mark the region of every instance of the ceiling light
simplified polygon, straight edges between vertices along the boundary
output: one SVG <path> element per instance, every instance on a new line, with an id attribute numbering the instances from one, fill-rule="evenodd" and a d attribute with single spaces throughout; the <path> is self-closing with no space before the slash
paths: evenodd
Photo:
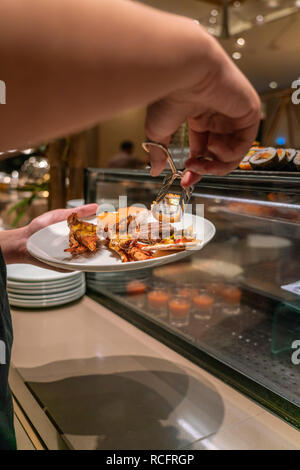
<path id="1" fill-rule="evenodd" d="M 242 55 L 240 52 L 234 52 L 232 55 L 232 56 L 234 60 L 238 60 L 241 59 Z"/>
<path id="2" fill-rule="evenodd" d="M 243 47 L 245 44 L 245 39 L 241 37 L 237 39 L 236 42 L 239 47 Z"/>
<path id="3" fill-rule="evenodd" d="M 274 8 L 275 8 L 279 6 L 279 4 L 278 0 L 268 0 L 267 5 L 269 6 L 267 7 Z"/>
<path id="4" fill-rule="evenodd" d="M 300 8 L 300 0 L 296 0 L 295 2 L 295 6 L 299 8 Z"/>
<path id="5" fill-rule="evenodd" d="M 273 89 L 276 89 L 278 86 L 277 82 L 273 81 L 272 80 L 269 84 L 269 87 Z"/>
<path id="6" fill-rule="evenodd" d="M 263 24 L 264 22 L 264 16 L 262 15 L 257 15 L 256 18 L 256 23 L 259 24 Z"/>
<path id="7" fill-rule="evenodd" d="M 239 8 L 241 5 L 240 1 L 235 1 L 233 4 L 233 5 L 235 8 Z"/>
<path id="8" fill-rule="evenodd" d="M 208 30 L 209 33 L 213 35 L 217 34 L 216 33 L 216 29 L 212 27 L 209 27 Z"/>
<path id="9" fill-rule="evenodd" d="M 209 23 L 212 24 L 216 24 L 217 20 L 215 17 L 210 17 L 209 19 Z"/>
<path id="10" fill-rule="evenodd" d="M 212 16 L 218 16 L 219 13 L 218 10 L 214 9 L 213 10 L 212 9 L 210 13 L 211 15 Z"/>

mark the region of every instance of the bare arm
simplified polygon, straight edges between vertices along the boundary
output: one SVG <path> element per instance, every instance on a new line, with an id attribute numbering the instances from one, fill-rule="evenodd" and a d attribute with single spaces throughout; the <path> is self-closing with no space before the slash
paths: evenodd
<path id="1" fill-rule="evenodd" d="M 112 116 L 123 109 L 152 102 L 172 91 L 192 84 L 200 70 L 201 56 L 206 56 L 208 37 L 191 20 L 162 12 L 126 0 L 0 0 L 0 55 L 1 59 L 0 78 L 6 82 L 7 92 L 7 105 L 0 105 L 0 150 L 24 146 L 78 130 Z"/>
<path id="2" fill-rule="evenodd" d="M 87 204 L 89 205 L 82 206 L 75 209 L 59 209 L 47 212 L 33 219 L 27 226 L 16 229 L 0 231 L 0 244 L 6 264 L 19 263 L 27 263 L 50 269 L 49 267 L 35 258 L 34 258 L 27 252 L 26 245 L 28 238 L 36 232 L 47 226 L 67 219 L 73 212 L 77 213 L 79 217 L 89 217 L 96 214 L 98 206 L 97 204 Z"/>
<path id="3" fill-rule="evenodd" d="M 227 56 L 218 43 L 199 26 L 189 19 L 166 13 L 124 0 L 0 0 L 0 79 L 5 81 L 7 86 L 7 105 L 0 105 L 0 150 L 23 147 L 77 131 L 110 117 L 124 109 L 138 105 L 149 104 L 145 130 L 150 139 L 167 144 L 172 134 L 186 118 L 189 122 L 191 159 L 185 164 L 189 170 L 181 184 L 187 185 L 195 182 L 206 172 L 221 174 L 231 171 L 245 154 L 256 135 L 260 114 L 259 99 L 248 81 Z M 153 176 L 159 174 L 166 163 L 151 156 Z M 199 155 L 212 157 L 212 162 L 196 159 Z"/>

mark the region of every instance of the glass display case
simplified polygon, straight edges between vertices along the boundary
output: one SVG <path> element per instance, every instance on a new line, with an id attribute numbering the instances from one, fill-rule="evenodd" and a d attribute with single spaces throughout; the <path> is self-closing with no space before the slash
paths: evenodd
<path id="1" fill-rule="evenodd" d="M 300 429 L 300 192 L 300 175 L 293 173 L 284 175 L 268 172 L 244 172 L 236 171 L 226 177 L 205 176 L 195 187 L 192 199 L 193 209 L 198 204 L 204 204 L 205 217 L 214 223 L 216 230 L 215 238 L 202 250 L 192 252 L 188 258 L 149 270 L 138 270 L 127 273 L 88 273 L 88 288 L 91 296 L 211 372 Z M 143 203 L 149 208 L 159 189 L 164 175 L 154 179 L 145 171 L 87 169 L 85 176 L 85 202 L 97 202 L 110 210 L 112 205 L 117 209 L 120 196 L 126 196 L 128 205 Z M 179 191 L 180 187 L 175 185 L 172 191 Z"/>

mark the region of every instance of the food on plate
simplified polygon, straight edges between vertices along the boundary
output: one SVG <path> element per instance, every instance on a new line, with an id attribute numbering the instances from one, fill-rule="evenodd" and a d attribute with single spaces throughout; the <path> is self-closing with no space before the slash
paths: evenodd
<path id="1" fill-rule="evenodd" d="M 129 221 L 130 220 L 139 219 L 137 220 L 141 221 L 145 219 L 149 216 L 149 211 L 144 208 L 133 206 L 122 208 L 115 212 L 104 212 L 100 213 L 97 217 L 98 223 L 98 231 L 105 230 L 107 231 L 117 224 L 119 224 L 121 220 L 125 221 L 126 219 L 130 217 Z"/>
<path id="2" fill-rule="evenodd" d="M 254 170 L 268 170 L 275 169 L 279 164 L 279 157 L 275 149 L 271 148 L 267 148 L 265 149 L 261 151 L 261 150 L 252 155 L 249 160 L 251 165 Z"/>
<path id="3" fill-rule="evenodd" d="M 150 259 L 154 257 L 153 253 L 146 249 L 144 250 L 142 249 L 148 246 L 134 239 L 128 239 L 126 240 L 118 238 L 115 238 L 108 241 L 108 246 L 111 250 L 116 252 L 120 257 L 123 262 L 142 261 Z"/>
<path id="4" fill-rule="evenodd" d="M 169 193 L 158 203 L 154 201 L 151 207 L 152 214 L 154 218 L 162 222 L 168 222 L 172 223 L 177 222 L 181 219 L 184 208 L 184 203 L 181 204 L 181 195 Z"/>
<path id="5" fill-rule="evenodd" d="M 99 241 L 98 236 L 96 232 L 97 226 L 91 223 L 80 221 L 76 213 L 72 213 L 67 220 L 68 226 L 70 230 L 69 235 L 69 247 L 63 251 L 69 252 L 73 255 L 81 254 L 89 252 L 95 252 L 97 248 Z"/>
<path id="6" fill-rule="evenodd" d="M 163 239 L 159 242 L 153 244 L 142 249 L 144 250 L 157 251 L 157 250 L 162 251 L 174 251 L 183 250 L 187 248 L 193 248 L 197 246 L 199 242 L 193 237 L 177 236 L 175 234 L 170 237 Z"/>
<path id="7" fill-rule="evenodd" d="M 121 213 L 120 209 L 117 213 L 103 213 L 98 216 L 98 232 L 100 238 L 104 240 L 107 247 L 118 254 L 123 262 L 139 261 L 153 258 L 158 256 L 162 256 L 162 252 L 171 250 L 176 251 L 195 246 L 197 242 L 194 236 L 192 226 L 184 230 L 176 231 L 170 223 L 163 221 L 149 221 L 149 211 L 142 209 L 130 211 L 125 208 Z M 125 217 L 120 217 L 125 214 Z"/>
<path id="8" fill-rule="evenodd" d="M 198 243 L 194 236 L 192 227 L 182 230 L 176 230 L 170 223 L 162 221 L 152 221 L 148 218 L 150 214 L 148 210 L 137 207 L 132 207 L 121 209 L 115 213 L 105 212 L 100 214 L 97 219 L 97 226 L 91 223 L 80 221 L 75 213 L 71 214 L 67 221 L 70 230 L 69 235 L 69 242 L 70 246 L 65 251 L 69 252 L 73 255 L 83 254 L 89 252 L 95 252 L 100 243 L 104 247 L 109 249 L 118 254 L 123 262 L 143 261 L 164 255 L 167 250 L 177 251 L 185 249 Z"/>

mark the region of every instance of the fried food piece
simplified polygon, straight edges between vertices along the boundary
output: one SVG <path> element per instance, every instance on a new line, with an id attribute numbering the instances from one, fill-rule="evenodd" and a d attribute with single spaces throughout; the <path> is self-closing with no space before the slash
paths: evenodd
<path id="1" fill-rule="evenodd" d="M 139 261 L 153 258 L 157 255 L 151 250 L 151 246 L 162 241 L 164 239 L 170 237 L 174 234 L 174 228 L 170 223 L 162 222 L 147 222 L 147 211 L 139 208 L 127 208 L 119 210 L 117 213 L 103 213 L 98 216 L 98 233 L 105 238 L 107 247 L 118 254 L 123 262 Z"/>
<path id="2" fill-rule="evenodd" d="M 122 240 L 116 238 L 111 240 L 110 241 L 108 247 L 117 253 L 121 257 L 122 262 L 126 262 L 139 261 L 150 259 L 154 257 L 150 251 L 144 251 L 145 245 L 138 242 L 132 239 Z"/>
<path id="3" fill-rule="evenodd" d="M 115 239 L 111 240 L 110 239 L 108 246 L 111 250 L 116 252 L 120 257 L 123 263 L 124 262 L 128 262 L 129 260 L 127 255 L 125 251 L 120 247 L 120 243 L 119 240 Z"/>
<path id="4" fill-rule="evenodd" d="M 74 254 L 81 254 L 87 252 L 93 252 L 96 250 L 99 239 L 96 233 L 97 226 L 93 224 L 86 222 L 80 221 L 76 213 L 73 213 L 68 217 L 67 222 L 70 230 L 69 237 L 69 241 L 70 247 L 64 251 Z"/>

